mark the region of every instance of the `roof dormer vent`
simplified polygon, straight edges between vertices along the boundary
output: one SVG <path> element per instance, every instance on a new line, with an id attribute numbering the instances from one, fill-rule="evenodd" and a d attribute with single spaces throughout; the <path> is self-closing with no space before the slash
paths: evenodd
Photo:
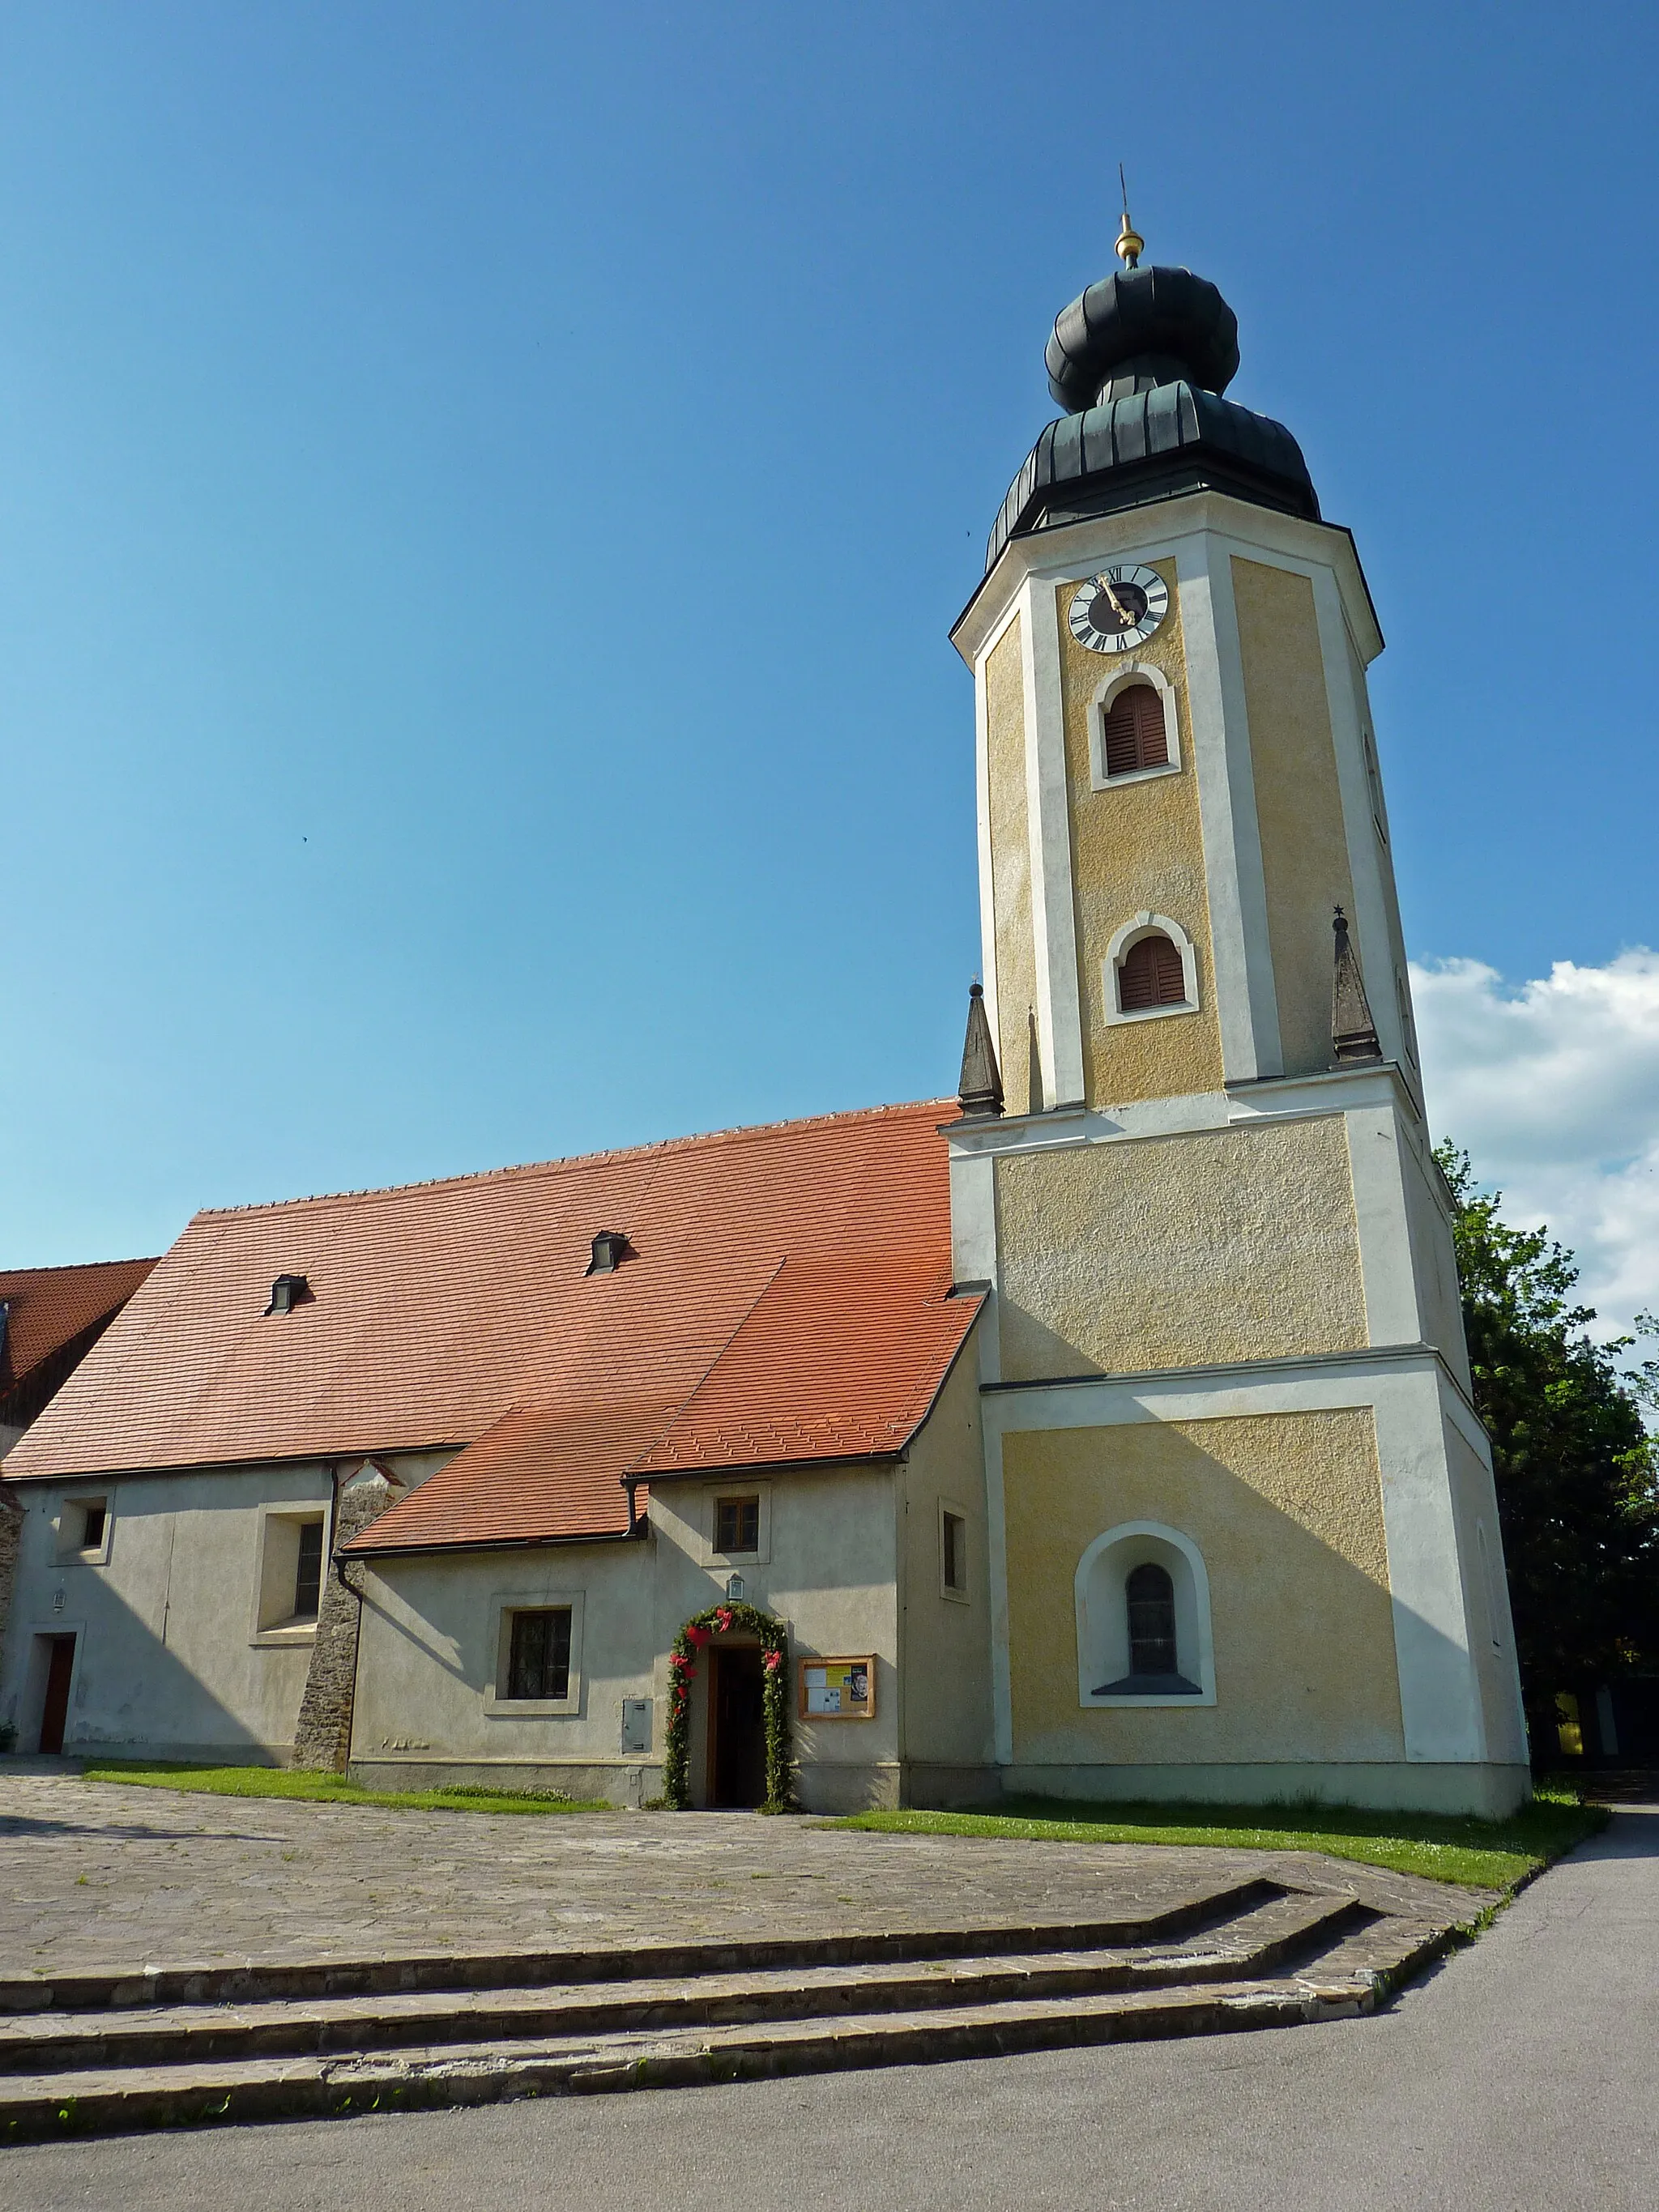
<path id="1" fill-rule="evenodd" d="M 273 1280 L 270 1304 L 264 1310 L 266 1316 L 289 1314 L 298 1304 L 310 1301 L 313 1297 L 307 1277 L 303 1274 L 283 1273 Z"/>
<path id="2" fill-rule="evenodd" d="M 586 1272 L 589 1275 L 615 1272 L 624 1258 L 630 1256 L 628 1238 L 623 1232 L 602 1231 L 592 1238 L 590 1265 Z"/>

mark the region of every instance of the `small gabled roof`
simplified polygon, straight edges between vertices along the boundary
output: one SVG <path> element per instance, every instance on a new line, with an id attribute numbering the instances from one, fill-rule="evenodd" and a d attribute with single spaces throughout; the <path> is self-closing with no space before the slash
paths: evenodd
<path id="1" fill-rule="evenodd" d="M 951 1297 L 945 1102 L 928 1102 L 713 1135 L 423 1185 L 198 1214 L 64 1392 L 5 1464 L 13 1480 L 466 1447 L 359 1538 L 356 1549 L 534 1541 L 627 1530 L 623 1480 L 741 1465 L 876 1456 L 902 1450 L 923 1419 L 973 1322 L 978 1302 Z M 304 1276 L 309 1292 L 288 1312 L 267 1314 L 271 1282 L 283 1273 Z M 600 1233 L 626 1236 L 620 1265 L 589 1272 Z"/>
<path id="2" fill-rule="evenodd" d="M 7 1401 L 21 1396 L 29 1384 L 45 1380 L 45 1371 L 54 1360 L 73 1361 L 76 1349 L 116 1315 L 158 1263 L 154 1257 L 26 1269 L 0 1270 L 0 1305 L 5 1309 L 3 1333 L 0 1339 L 0 1420 Z"/>

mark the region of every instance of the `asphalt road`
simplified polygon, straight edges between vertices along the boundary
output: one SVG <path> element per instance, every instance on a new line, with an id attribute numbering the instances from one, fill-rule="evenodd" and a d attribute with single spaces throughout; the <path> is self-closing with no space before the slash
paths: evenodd
<path id="1" fill-rule="evenodd" d="M 1621 1811 L 1607 1832 L 1532 1887 L 1478 1943 L 1369 2021 L 1096 2051 L 703 2089 L 526 2103 L 473 2112 L 164 2135 L 0 2151 L 0 2206 L 21 2212 L 117 2206 L 124 2212 L 207 2212 L 272 2203 L 290 2212 L 521 2212 L 521 2207 L 665 2212 L 714 2205 L 890 2212 L 1655 2212 L 1659 2206 L 1659 1806 Z"/>

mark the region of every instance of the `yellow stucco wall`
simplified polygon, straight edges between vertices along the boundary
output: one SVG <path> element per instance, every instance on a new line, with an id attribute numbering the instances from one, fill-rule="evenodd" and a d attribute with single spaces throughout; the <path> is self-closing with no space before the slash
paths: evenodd
<path id="1" fill-rule="evenodd" d="M 1404 1750 L 1374 1429 L 1369 1408 L 1308 1413 L 1013 1434 L 1003 1440 L 1014 1757 L 1020 1763 L 1399 1760 Z M 1158 1521 L 1186 1534 L 1201 1551 L 1210 1582 L 1217 1700 L 1213 1707 L 1087 1710 L 1079 1705 L 1073 1580 L 1083 1551 L 1108 1528 L 1135 1519 Z"/>
<path id="2" fill-rule="evenodd" d="M 1060 646 L 1065 740 L 1079 975 L 1084 1006 L 1083 1040 L 1086 1097 L 1092 1106 L 1220 1088 L 1224 1070 L 1213 988 L 1206 891 L 1176 564 L 1166 560 L 1152 563 L 1170 589 L 1170 612 L 1146 643 L 1122 659 L 1088 652 L 1072 637 L 1066 617 L 1079 578 L 1056 588 L 1055 611 Z M 1176 692 L 1182 767 L 1176 773 L 1097 792 L 1091 787 L 1091 726 L 1096 695 L 1103 681 L 1122 675 L 1126 659 L 1157 668 Z M 1187 930 L 1198 949 L 1200 1012 L 1114 1026 L 1103 1022 L 1102 965 L 1115 930 L 1142 909 L 1166 915 Z"/>
<path id="3" fill-rule="evenodd" d="M 1120 1372 L 1358 1347 L 1367 1337 L 1346 1123 L 1335 1115 L 1014 1155 L 997 1161 L 1003 1370 L 1010 1378 L 1032 1379 L 1095 1370 Z"/>
<path id="4" fill-rule="evenodd" d="M 1320 1072 L 1330 1065 L 1333 971 L 1332 908 L 1340 902 L 1352 917 L 1353 904 L 1324 669 L 1311 581 L 1304 576 L 1235 556 L 1231 562 L 1285 1073 Z M 1393 990 L 1391 976 L 1367 977 L 1368 990 Z"/>
<path id="5" fill-rule="evenodd" d="M 998 1024 L 997 1049 L 1007 1111 L 1024 1114 L 1030 1105 L 1031 1018 L 1036 998 L 1031 903 L 1021 622 L 1017 617 L 990 653 L 986 666 L 988 784 Z"/>

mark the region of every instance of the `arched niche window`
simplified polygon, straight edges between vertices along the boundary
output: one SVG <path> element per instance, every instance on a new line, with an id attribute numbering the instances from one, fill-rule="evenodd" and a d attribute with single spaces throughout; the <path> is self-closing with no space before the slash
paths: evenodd
<path id="1" fill-rule="evenodd" d="M 1209 1705 L 1215 1702 L 1207 1577 L 1199 1548 L 1180 1531 L 1153 1522 L 1122 1523 L 1095 1540 L 1079 1562 L 1075 1580 L 1080 1703 L 1083 1706 L 1135 1708 Z"/>
<path id="2" fill-rule="evenodd" d="M 1169 917 L 1143 912 L 1114 934 L 1103 969 L 1104 1010 L 1108 1022 L 1132 1021 L 1194 1012 L 1199 1005 L 1196 950 L 1188 934 Z"/>
<path id="3" fill-rule="evenodd" d="M 1094 696 L 1091 723 L 1091 781 L 1097 791 L 1124 781 L 1173 772 L 1182 765 L 1176 694 L 1166 675 L 1154 665 L 1134 664 L 1104 678 Z"/>

